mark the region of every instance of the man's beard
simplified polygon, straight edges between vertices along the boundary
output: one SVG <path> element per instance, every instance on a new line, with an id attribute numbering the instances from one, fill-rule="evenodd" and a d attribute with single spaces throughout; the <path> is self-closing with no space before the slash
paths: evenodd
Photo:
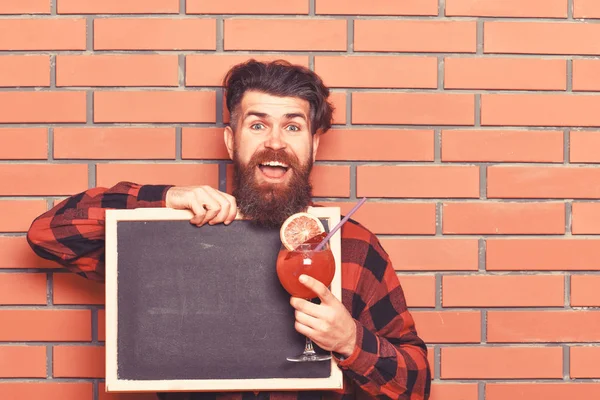
<path id="1" fill-rule="evenodd" d="M 270 149 L 266 149 L 253 155 L 247 165 L 242 165 L 239 160 L 238 153 L 234 151 L 233 163 L 234 167 L 234 188 L 233 193 L 240 211 L 247 218 L 262 226 L 272 228 L 278 227 L 292 214 L 304 211 L 311 202 L 312 194 L 312 188 L 309 178 L 312 167 L 312 157 L 303 166 L 296 157 L 289 154 L 283 150 L 277 151 Z M 256 180 L 256 169 L 262 162 L 277 161 L 287 164 L 292 174 L 288 184 L 274 184 L 265 182 L 260 185 Z"/>

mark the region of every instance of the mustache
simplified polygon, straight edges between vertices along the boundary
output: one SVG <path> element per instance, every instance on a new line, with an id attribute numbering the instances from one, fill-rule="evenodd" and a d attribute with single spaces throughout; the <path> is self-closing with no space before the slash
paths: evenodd
<path id="1" fill-rule="evenodd" d="M 301 164 L 297 157 L 293 155 L 288 153 L 284 150 L 265 149 L 253 155 L 250 160 L 248 164 L 249 167 L 256 167 L 261 164 L 266 162 L 273 161 L 280 162 L 288 165 L 291 169 L 297 170 L 301 168 Z"/>

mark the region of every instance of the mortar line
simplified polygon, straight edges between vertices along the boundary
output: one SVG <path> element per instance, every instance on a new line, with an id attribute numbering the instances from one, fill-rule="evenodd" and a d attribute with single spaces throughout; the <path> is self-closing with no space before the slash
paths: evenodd
<path id="1" fill-rule="evenodd" d="M 94 17 L 90 16 L 86 17 L 86 50 L 89 51 L 93 51 L 94 49 Z"/>
<path id="2" fill-rule="evenodd" d="M 485 164 L 481 164 L 479 172 L 480 172 L 479 177 L 479 195 L 480 199 L 485 200 L 487 199 L 487 182 L 488 166 Z"/>
<path id="3" fill-rule="evenodd" d="M 563 132 L 563 164 L 567 165 L 570 164 L 570 129 L 564 129 Z"/>
<path id="4" fill-rule="evenodd" d="M 346 91 L 346 110 L 345 108 L 346 116 L 346 121 L 345 126 L 352 126 L 352 94 L 350 91 Z"/>
<path id="5" fill-rule="evenodd" d="M 88 164 L 88 188 L 90 189 L 96 187 L 96 164 L 91 162 L 89 163 Z"/>
<path id="6" fill-rule="evenodd" d="M 484 20 L 480 19 L 478 19 L 476 23 L 477 27 L 476 28 L 476 41 L 477 39 L 476 46 L 476 54 L 481 55 L 485 54 L 484 53 Z"/>
<path id="7" fill-rule="evenodd" d="M 481 110 L 482 98 L 480 93 L 476 93 L 474 97 L 474 108 L 475 106 L 474 115 L 474 127 L 479 128 L 481 127 Z"/>
<path id="8" fill-rule="evenodd" d="M 48 272 L 46 275 L 46 288 L 47 300 L 46 304 L 48 307 L 52 307 L 54 305 L 53 300 L 53 272 Z"/>
<path id="9" fill-rule="evenodd" d="M 571 302 L 571 275 L 567 273 L 564 278 L 564 305 L 565 309 L 572 309 Z"/>
<path id="10" fill-rule="evenodd" d="M 574 1 L 572 0 L 568 0 L 567 5 L 567 19 L 569 20 L 573 20 L 574 10 Z"/>
<path id="11" fill-rule="evenodd" d="M 567 381 L 571 380 L 570 375 L 570 347 L 566 345 L 562 345 L 563 351 L 563 380 Z"/>
<path id="12" fill-rule="evenodd" d="M 182 159 L 182 127 L 176 127 L 176 131 L 175 144 L 176 148 L 175 154 L 176 152 L 175 160 L 177 161 L 181 161 Z"/>
<path id="13" fill-rule="evenodd" d="M 443 234 L 443 204 L 440 200 L 440 202 L 436 202 L 436 214 L 435 219 L 436 229 L 435 236 L 442 236 Z"/>
<path id="14" fill-rule="evenodd" d="M 94 379 L 92 382 L 93 386 L 93 400 L 99 400 L 99 383 L 98 379 Z"/>
<path id="15" fill-rule="evenodd" d="M 57 77 L 56 70 L 56 62 L 57 56 L 56 54 L 52 54 L 51 56 L 50 54 L 50 88 L 54 89 L 57 87 L 56 84 L 56 75 Z"/>
<path id="16" fill-rule="evenodd" d="M 223 192 L 226 192 L 227 188 L 227 164 L 220 161 L 219 166 L 219 190 Z"/>
<path id="17" fill-rule="evenodd" d="M 566 61 L 567 73 L 566 80 L 567 78 L 566 87 L 566 92 L 572 93 L 573 91 L 573 59 L 569 59 Z"/>
<path id="18" fill-rule="evenodd" d="M 443 56 L 438 56 L 438 62 L 437 75 L 438 73 L 437 80 L 437 88 L 439 91 L 443 91 L 445 83 L 445 57 Z"/>
<path id="19" fill-rule="evenodd" d="M 434 348 L 434 371 L 435 369 L 434 378 L 435 380 L 439 380 L 441 376 L 441 350 L 439 345 L 435 345 Z"/>
<path id="20" fill-rule="evenodd" d="M 186 86 L 186 55 L 180 54 L 178 56 L 178 87 L 183 88 Z"/>
<path id="21" fill-rule="evenodd" d="M 222 17 L 216 19 L 216 42 L 217 40 L 216 47 L 216 53 L 220 53 L 224 51 L 224 20 Z"/>
<path id="22" fill-rule="evenodd" d="M 86 90 L 86 120 L 85 125 L 92 125 L 94 121 L 94 93 L 92 90 L 88 90 L 87 92 Z"/>
<path id="23" fill-rule="evenodd" d="M 478 240 L 478 271 L 482 272 L 486 272 L 486 241 L 483 237 Z"/>
<path id="24" fill-rule="evenodd" d="M 46 347 L 46 379 L 52 379 L 53 377 L 53 345 L 51 344 L 47 344 Z"/>
<path id="25" fill-rule="evenodd" d="M 351 163 L 350 168 L 350 197 L 349 195 L 350 200 L 356 200 L 357 198 L 357 167 L 355 163 Z"/>
<path id="26" fill-rule="evenodd" d="M 211 126 L 215 125 L 218 127 L 224 126 L 224 109 L 226 106 L 224 103 L 224 88 L 218 88 L 215 90 L 216 100 L 216 110 L 215 123 L 210 125 Z"/>
<path id="27" fill-rule="evenodd" d="M 572 201 L 569 201 L 565 202 L 565 236 L 572 236 L 572 225 L 573 221 L 572 210 Z"/>
<path id="28" fill-rule="evenodd" d="M 353 54 L 354 52 L 354 18 L 352 17 L 348 17 L 347 20 L 347 53 L 349 54 Z"/>
<path id="29" fill-rule="evenodd" d="M 435 128 L 434 131 L 434 163 L 440 163 L 443 161 L 441 160 L 442 154 L 442 133 L 440 128 Z"/>
<path id="30" fill-rule="evenodd" d="M 47 133 L 47 157 L 48 161 L 53 161 L 54 159 L 53 155 L 54 147 L 54 129 L 53 127 L 49 127 Z"/>
<path id="31" fill-rule="evenodd" d="M 442 310 L 443 308 L 443 275 L 440 273 L 436 273 L 435 276 L 435 305 L 434 309 L 437 310 Z"/>
<path id="32" fill-rule="evenodd" d="M 487 342 L 487 310 L 482 310 L 481 313 L 481 344 L 486 344 Z"/>

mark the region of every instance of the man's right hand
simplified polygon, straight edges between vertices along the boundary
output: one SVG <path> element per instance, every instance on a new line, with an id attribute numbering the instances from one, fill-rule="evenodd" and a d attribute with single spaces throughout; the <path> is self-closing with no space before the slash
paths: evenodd
<path id="1" fill-rule="evenodd" d="M 166 207 L 177 209 L 188 209 L 193 212 L 194 216 L 189 222 L 201 227 L 205 222 L 211 225 L 223 222 L 226 225 L 230 224 L 235 218 L 237 214 L 237 207 L 235 198 L 228 194 L 205 185 L 206 186 L 182 187 L 173 187 L 168 190 L 166 196 Z"/>

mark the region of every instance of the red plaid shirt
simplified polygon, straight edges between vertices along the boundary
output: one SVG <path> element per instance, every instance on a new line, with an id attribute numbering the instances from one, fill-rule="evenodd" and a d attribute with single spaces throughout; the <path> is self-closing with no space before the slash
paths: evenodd
<path id="1" fill-rule="evenodd" d="M 280 392 L 208 394 L 204 393 L 160 395 L 164 398 L 207 399 L 307 399 L 386 398 L 413 400 L 425 400 L 429 398 L 431 376 L 427 358 L 427 347 L 417 334 L 412 316 L 407 309 L 404 294 L 389 258 L 375 235 L 351 219 L 342 229 L 342 302 L 355 320 L 357 335 L 356 346 L 351 356 L 343 360 L 335 358 L 344 374 L 344 389 L 339 392 Z M 104 280 L 104 226 L 106 209 L 128 209 L 144 207 L 164 207 L 166 192 L 171 186 L 155 185 L 139 185 L 132 183 L 122 182 L 109 189 L 95 188 L 66 199 L 34 221 L 27 236 L 30 245 L 39 256 L 56 261 L 72 271 L 94 280 Z"/>

